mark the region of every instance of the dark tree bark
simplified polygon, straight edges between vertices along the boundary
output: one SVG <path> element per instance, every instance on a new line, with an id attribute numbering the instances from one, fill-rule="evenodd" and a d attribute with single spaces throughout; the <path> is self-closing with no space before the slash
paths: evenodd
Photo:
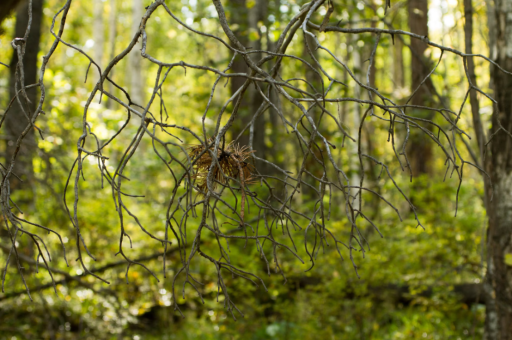
<path id="1" fill-rule="evenodd" d="M 399 39 L 395 39 L 393 54 L 393 78 L 394 84 L 397 88 L 401 88 L 405 87 L 404 71 L 403 62 L 404 64 L 403 57 L 403 42 Z"/>
<path id="2" fill-rule="evenodd" d="M 1 5 L 0 8 L 0 24 L 7 18 L 9 17 L 16 8 L 21 1 L 19 0 L 3 0 Z"/>
<path id="3" fill-rule="evenodd" d="M 310 36 L 303 33 L 303 45 L 302 58 L 305 60 L 317 70 L 315 61 L 318 57 L 318 53 L 316 49 L 316 41 Z M 307 82 L 305 89 L 307 92 L 312 93 L 318 96 L 322 94 L 322 86 L 321 79 L 315 71 L 315 70 L 309 67 L 304 68 L 305 77 L 304 77 Z M 318 164 L 314 157 L 310 155 L 306 161 L 306 168 L 317 177 L 321 178 L 323 173 L 322 167 Z M 307 111 L 317 124 L 321 111 L 317 106 Z M 302 191 L 305 195 L 313 195 L 314 191 L 307 186 L 303 186 Z M 317 159 L 322 159 L 322 155 L 319 149 L 313 147 L 312 151 L 316 156 Z M 310 132 L 313 131 L 309 128 L 309 124 L 305 118 L 304 118 L 303 122 L 308 128 Z M 297 86 L 303 86 L 302 82 L 297 82 Z"/>
<path id="4" fill-rule="evenodd" d="M 474 128 L 478 146 L 478 150 L 480 151 L 480 161 L 483 159 L 483 155 L 485 139 L 485 134 L 483 128 L 482 122 L 479 115 L 479 104 L 477 96 L 477 91 L 473 89 L 470 92 L 470 103 L 472 112 L 473 128 Z M 473 13 L 472 0 L 464 0 L 465 20 L 465 52 L 468 54 L 473 54 L 472 49 Z M 466 62 L 467 72 L 472 85 L 477 86 L 474 61 L 473 57 L 467 57 Z"/>
<path id="5" fill-rule="evenodd" d="M 485 339 L 498 339 L 497 331 L 496 302 L 494 297 L 493 286 L 491 276 L 488 272 L 482 286 L 482 295 L 486 303 Z M 473 125 L 479 153 L 477 162 L 486 168 L 486 172 L 490 172 L 491 161 L 483 164 L 486 138 L 479 112 L 479 104 L 476 90 L 470 90 L 470 101 Z M 464 30 L 465 32 L 465 53 L 472 54 L 473 18 L 473 11 L 472 0 L 464 0 L 465 22 Z M 477 86 L 474 61 L 472 57 L 468 57 L 465 64 L 467 69 L 467 75 L 472 85 Z M 490 211 L 490 198 L 492 194 L 489 181 L 487 177 L 483 176 L 484 185 L 485 189 L 484 202 L 487 211 Z M 488 260 L 489 269 L 492 262 Z"/>
<path id="6" fill-rule="evenodd" d="M 410 140 L 408 144 L 407 153 L 413 175 L 428 174 L 432 172 L 432 166 L 433 150 L 431 142 L 421 131 L 411 130 Z M 428 64 L 424 57 L 424 54 L 427 48 L 427 44 L 418 39 L 411 39 L 410 47 L 411 49 L 411 94 L 415 91 L 428 73 L 425 66 Z M 422 0 L 408 0 L 408 17 L 410 32 L 424 36 L 428 36 L 428 1 Z M 409 104 L 423 106 L 427 106 L 429 101 L 429 95 L 428 84 L 424 84 L 419 88 Z M 413 114 L 422 118 L 432 119 L 432 114 L 428 112 L 423 112 L 419 110 L 415 110 Z M 431 129 L 430 125 L 423 127 Z"/>
<path id="7" fill-rule="evenodd" d="M 318 52 L 316 49 L 316 42 L 311 36 L 303 34 L 303 52 L 302 58 L 305 60 L 316 69 L 316 63 L 313 58 L 318 59 Z M 321 79 L 315 71 L 309 67 L 305 67 L 305 79 L 314 87 L 314 91 L 309 84 L 305 90 L 311 93 L 316 93 L 321 94 L 322 92 Z M 312 58 L 311 53 L 313 56 Z"/>
<path id="8" fill-rule="evenodd" d="M 263 0 L 257 0 L 254 6 L 249 9 L 245 0 L 229 0 L 228 4 L 230 24 L 234 32 L 239 40 L 244 46 L 253 50 L 260 50 L 262 45 L 261 33 L 258 27 L 258 22 L 266 22 L 267 3 Z M 251 120 L 254 114 L 263 102 L 263 98 L 252 84 L 245 93 L 238 111 L 238 118 L 232 133 L 234 139 L 239 133 Z M 257 120 L 256 119 L 252 146 L 258 157 L 265 158 L 268 151 L 265 142 L 265 126 L 266 120 L 265 115 L 261 115 Z M 232 73 L 247 73 L 249 68 L 242 57 L 239 54 L 235 59 L 231 69 Z M 246 80 L 245 78 L 231 78 L 230 83 L 231 93 L 233 94 L 243 85 Z M 250 145 L 249 129 L 239 139 L 239 145 Z M 256 62 L 262 57 L 261 54 L 251 54 L 251 58 Z M 262 164 L 258 164 L 259 171 L 265 172 L 266 167 Z"/>
<path id="9" fill-rule="evenodd" d="M 486 331 L 486 339 L 512 340 L 512 267 L 507 263 L 506 258 L 512 255 L 512 159 L 511 155 L 512 139 L 509 134 L 512 129 L 512 76 L 503 73 L 497 67 L 491 66 L 491 82 L 497 104 L 494 108 L 490 136 L 492 136 L 491 148 L 491 156 L 487 158 L 487 167 L 490 171 L 494 190 L 492 202 L 488 198 L 489 204 L 487 212 L 489 218 L 488 241 L 488 257 L 487 280 L 492 287 L 493 294 L 489 297 L 495 301 L 496 314 L 487 320 Z M 496 46 L 491 46 L 491 50 L 496 49 L 496 61 L 503 69 L 512 70 L 512 42 L 510 38 L 512 23 L 509 19 L 512 15 L 512 0 L 495 0 L 494 13 L 491 12 L 487 14 L 494 16 L 496 24 L 495 31 L 495 40 Z"/>
<path id="10" fill-rule="evenodd" d="M 38 79 L 38 56 L 41 33 L 41 25 L 43 14 L 43 0 L 33 0 L 32 5 L 32 20 L 30 32 L 27 40 L 25 43 L 26 48 L 23 60 L 24 76 L 25 86 L 36 83 Z M 27 193 L 32 192 L 33 172 L 32 159 L 36 143 L 33 129 L 24 139 L 16 159 L 13 172 L 24 181 L 22 183 L 14 176 L 10 178 L 11 184 L 11 189 L 16 190 L 22 189 Z M 10 159 L 15 149 L 16 141 L 18 137 L 26 127 L 28 123 L 28 119 L 19 104 L 18 100 L 14 100 L 13 104 L 7 115 L 5 122 L 5 127 L 8 137 L 6 144 L 6 156 Z M 18 9 L 16 14 L 15 37 L 22 38 L 25 34 L 29 20 L 28 11 L 28 2 L 24 2 Z M 26 90 L 29 102 L 20 94 L 19 98 L 26 113 L 30 116 L 32 116 L 37 106 L 38 100 L 38 89 L 34 87 Z M 15 87 L 18 57 L 15 52 L 10 63 L 10 98 L 15 98 Z M 26 194 L 17 200 L 17 204 L 22 206 L 31 203 L 32 199 L 32 195 Z M 20 91 L 21 85 L 18 81 L 17 87 Z"/>

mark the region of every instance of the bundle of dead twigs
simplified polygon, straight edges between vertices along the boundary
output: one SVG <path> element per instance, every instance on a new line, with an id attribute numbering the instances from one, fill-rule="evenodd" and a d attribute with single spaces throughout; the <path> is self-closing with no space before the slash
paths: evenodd
<path id="1" fill-rule="evenodd" d="M 255 169 L 253 165 L 247 161 L 250 156 L 256 150 L 250 150 L 248 146 L 241 146 L 232 142 L 225 146 L 225 140 L 218 148 L 216 154 L 216 163 L 211 155 L 215 155 L 214 138 L 210 137 L 205 144 L 196 145 L 189 148 L 189 158 L 194 159 L 199 158 L 195 164 L 194 169 L 195 171 L 193 176 L 196 186 L 202 194 L 206 194 L 208 189 L 207 184 L 207 177 L 213 166 L 213 189 L 216 189 L 217 184 L 228 185 L 229 181 L 234 179 L 239 181 L 242 195 L 241 202 L 241 213 L 242 221 L 244 216 L 245 194 L 245 185 L 254 182 L 255 178 Z M 210 149 L 205 152 L 206 147 Z"/>
<path id="2" fill-rule="evenodd" d="M 204 152 L 206 147 L 202 144 L 193 146 L 189 148 L 189 157 L 193 159 L 200 157 L 195 164 L 194 168 L 195 172 L 193 177 L 196 181 L 197 188 L 204 193 L 207 191 L 207 177 L 211 167 L 215 167 L 213 172 L 214 187 L 218 184 L 226 185 L 230 179 L 235 179 L 239 180 L 242 187 L 247 184 L 255 180 L 254 173 L 255 169 L 253 165 L 246 161 L 255 150 L 249 150 L 249 146 L 241 146 L 232 142 L 225 147 L 219 145 L 217 152 L 217 163 L 211 158 L 214 153 L 214 138 L 210 137 L 206 143 L 211 151 Z"/>

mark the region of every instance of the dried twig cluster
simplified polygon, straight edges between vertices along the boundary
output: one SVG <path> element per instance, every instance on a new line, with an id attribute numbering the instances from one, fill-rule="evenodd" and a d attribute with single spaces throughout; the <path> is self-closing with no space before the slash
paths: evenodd
<path id="1" fill-rule="evenodd" d="M 234 179 L 238 181 L 242 190 L 245 185 L 254 182 L 255 178 L 255 167 L 248 161 L 252 153 L 257 151 L 250 150 L 248 146 L 241 146 L 232 142 L 226 146 L 218 147 L 216 155 L 214 152 L 214 137 L 207 139 L 206 145 L 198 145 L 190 147 L 188 155 L 192 159 L 197 159 L 194 167 L 195 171 L 193 178 L 197 181 L 195 183 L 202 194 L 206 194 L 207 190 L 207 177 L 210 170 L 212 169 L 214 181 L 214 190 L 217 184 L 226 185 L 229 179 Z"/>
<path id="2" fill-rule="evenodd" d="M 193 177 L 198 188 L 201 194 L 205 195 L 208 191 L 208 177 L 211 170 L 214 182 L 211 189 L 215 190 L 217 183 L 226 186 L 229 180 L 234 180 L 238 182 L 240 186 L 241 196 L 241 206 L 240 210 L 241 222 L 241 226 L 243 226 L 245 211 L 245 204 L 246 198 L 245 185 L 255 181 L 255 167 L 247 161 L 255 150 L 250 151 L 248 146 L 241 146 L 232 142 L 225 146 L 225 138 L 223 138 L 223 146 L 218 148 L 216 153 L 214 149 L 215 138 L 209 138 L 204 145 L 191 146 L 189 152 L 189 157 L 197 160 L 194 167 L 195 171 Z"/>

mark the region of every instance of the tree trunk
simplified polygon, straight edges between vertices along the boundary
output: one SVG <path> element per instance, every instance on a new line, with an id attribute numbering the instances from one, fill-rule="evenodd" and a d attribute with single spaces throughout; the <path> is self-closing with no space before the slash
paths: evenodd
<path id="1" fill-rule="evenodd" d="M 114 59 L 115 55 L 116 33 L 117 33 L 116 24 L 116 20 L 117 16 L 116 15 L 117 11 L 116 6 L 116 0 L 110 0 L 110 4 L 108 24 L 109 29 L 108 36 L 108 60 L 110 61 Z M 107 81 L 106 83 L 108 87 L 108 92 L 115 95 L 115 88 L 113 84 Z M 109 98 L 106 104 L 107 108 L 113 109 L 115 101 Z M 114 75 L 114 69 L 112 69 L 109 74 L 109 77 L 112 79 Z"/>
<path id="2" fill-rule="evenodd" d="M 248 3 L 244 0 L 229 0 L 226 7 L 229 11 L 229 22 L 237 38 L 244 46 L 253 50 L 257 50 L 261 49 L 262 43 L 262 33 L 258 26 L 258 22 L 266 22 L 267 4 L 265 0 L 257 0 L 251 8 L 247 8 Z M 260 106 L 263 102 L 263 98 L 259 93 L 254 86 L 251 85 L 244 94 L 242 101 L 237 114 L 238 118 L 233 126 L 232 135 L 234 139 L 244 127 L 249 123 Z M 265 115 L 261 115 L 254 123 L 252 142 L 252 147 L 258 157 L 266 159 L 268 152 L 265 141 L 265 131 L 266 119 Z M 239 54 L 235 59 L 231 69 L 231 73 L 245 73 L 249 72 L 249 68 L 242 57 Z M 243 85 L 246 80 L 245 78 L 237 77 L 230 79 L 230 86 L 232 95 Z M 250 145 L 250 132 L 248 128 L 238 141 L 240 145 Z M 269 172 L 266 164 L 258 163 L 258 170 L 263 173 Z M 256 62 L 262 57 L 261 54 L 251 54 L 250 57 Z M 262 92 L 266 89 L 261 88 Z"/>
<path id="3" fill-rule="evenodd" d="M 20 2 L 19 0 L 3 0 L 2 2 L 2 6 L 0 6 L 0 25 L 7 18 L 11 15 L 12 11 L 14 11 Z M 2 33 L 2 31 L 0 28 L 0 33 Z"/>
<path id="4" fill-rule="evenodd" d="M 354 73 L 362 83 L 366 83 L 366 75 L 363 69 L 364 61 L 360 53 L 359 47 L 357 45 L 357 37 L 353 35 L 348 35 L 347 40 L 347 45 L 353 47 L 353 50 L 347 54 L 347 61 L 352 60 L 352 66 Z M 359 127 L 361 123 L 362 109 L 361 105 L 357 102 L 352 103 L 353 110 L 351 112 L 352 117 L 345 121 L 350 128 L 351 133 L 357 141 L 359 137 Z M 360 181 L 359 164 L 356 162 L 351 162 L 351 175 L 350 180 L 353 185 L 359 185 Z M 357 143 L 347 143 L 352 155 L 357 155 L 358 149 Z M 354 90 L 354 98 L 361 99 L 361 87 L 355 85 Z M 359 15 L 356 9 L 354 12 L 352 19 L 355 23 L 359 20 Z M 355 208 L 359 210 L 359 200 L 355 200 Z"/>
<path id="5" fill-rule="evenodd" d="M 491 203 L 489 196 L 489 205 L 487 213 L 489 217 L 488 242 L 488 262 L 487 279 L 492 286 L 494 294 L 495 310 L 495 323 L 490 317 L 486 322 L 486 339 L 512 340 L 512 267 L 509 260 L 512 255 L 512 161 L 511 153 L 512 139 L 508 134 L 512 129 L 512 76 L 504 74 L 494 65 L 491 69 L 491 81 L 494 92 L 494 98 L 497 102 L 492 115 L 492 126 L 490 135 L 494 136 L 491 143 L 491 155 L 487 160 L 491 175 L 494 191 Z M 503 69 L 512 70 L 512 23 L 512 0 L 495 0 L 494 13 L 488 13 L 494 16 L 496 24 L 495 31 L 495 40 L 496 46 L 491 46 L 491 51 L 496 50 L 495 60 Z M 499 129 L 507 129 L 507 133 Z"/>
<path id="6" fill-rule="evenodd" d="M 10 176 L 11 191 L 23 189 L 27 193 L 17 199 L 17 204 L 23 209 L 27 205 L 32 203 L 33 197 L 32 187 L 33 181 L 33 169 L 32 160 L 36 142 L 34 136 L 34 132 L 32 129 L 26 136 L 23 141 L 14 166 L 13 171 L 23 182 L 19 181 L 15 176 Z M 7 114 L 5 122 L 5 130 L 8 137 L 6 145 L 6 156 L 9 161 L 15 149 L 17 139 L 26 127 L 28 123 L 27 114 L 30 118 L 35 111 L 38 100 L 37 96 L 38 90 L 34 87 L 26 90 L 27 95 L 30 102 L 28 102 L 24 96 L 20 94 L 19 98 L 25 112 L 25 114 L 16 99 L 15 99 L 11 108 Z M 24 80 L 24 87 L 36 83 L 38 78 L 38 57 L 42 18 L 43 0 L 33 0 L 32 5 L 32 20 L 30 32 L 25 44 L 26 48 L 23 60 Z M 28 13 L 28 1 L 19 7 L 16 14 L 15 37 L 22 38 L 25 34 L 27 27 L 29 18 Z M 20 81 L 16 85 L 16 76 L 18 59 L 18 55 L 14 51 L 10 66 L 10 98 L 14 98 L 16 95 L 15 85 L 20 91 L 21 87 Z"/>
<path id="7" fill-rule="evenodd" d="M 393 67 L 393 81 L 395 87 L 401 89 L 405 87 L 404 70 L 403 63 L 404 65 L 403 54 L 403 44 L 401 40 L 397 38 L 394 42 L 393 51 L 393 59 L 392 63 Z"/>
<path id="8" fill-rule="evenodd" d="M 496 309 L 496 302 L 492 279 L 492 260 L 488 256 L 487 265 L 487 272 L 482 287 L 482 294 L 486 304 L 485 340 L 498 339 L 497 333 L 498 327 Z M 479 104 L 476 91 L 472 90 L 470 93 L 470 100 L 472 115 L 473 127 L 476 137 L 479 154 L 478 162 L 485 167 L 487 172 L 490 172 L 491 161 L 483 164 L 486 138 L 479 112 Z M 472 54 L 473 18 L 473 11 L 472 0 L 464 0 L 465 20 L 465 54 Z M 472 57 L 468 57 L 466 62 L 467 68 L 467 72 L 471 83 L 477 87 L 474 61 Z M 483 178 L 485 190 L 484 203 L 487 211 L 490 211 L 490 198 L 492 194 L 489 181 L 486 176 L 482 176 Z M 493 20 L 489 19 L 490 23 Z M 488 242 L 491 240 L 488 237 Z"/>
<path id="9" fill-rule="evenodd" d="M 41 33 L 41 25 L 43 14 L 43 0 L 32 0 L 32 20 L 28 37 L 24 43 L 25 51 L 23 58 L 23 65 L 24 81 L 23 86 L 20 80 L 20 71 L 18 67 L 18 54 L 14 50 L 10 65 L 10 82 L 9 86 L 10 98 L 14 100 L 4 122 L 4 132 L 7 136 L 6 145 L 6 160 L 5 164 L 9 164 L 16 149 L 17 140 L 26 128 L 37 107 L 38 99 L 38 93 L 37 86 L 26 90 L 27 97 L 20 93 L 16 99 L 16 94 L 25 86 L 35 84 L 38 80 L 38 56 Z M 10 176 L 10 189 L 13 194 L 13 200 L 22 211 L 28 211 L 30 207 L 34 205 L 34 179 L 33 158 L 37 145 L 34 134 L 34 130 L 30 130 L 25 136 L 16 157 L 13 169 L 14 176 Z M 14 38 L 24 38 L 29 22 L 29 7 L 27 0 L 17 9 Z M 21 243 L 18 251 L 32 257 L 34 253 L 34 244 L 26 245 L 28 238 L 24 240 L 18 239 Z M 0 236 L 5 236 L 5 228 L 0 231 Z"/>
<path id="10" fill-rule="evenodd" d="M 485 340 L 498 339 L 497 330 L 497 320 L 495 295 L 493 287 L 492 278 L 490 274 L 492 265 L 492 261 L 487 260 L 488 266 L 487 273 L 482 286 L 482 294 L 486 304 Z M 470 93 L 470 99 L 473 127 L 476 138 L 479 153 L 477 162 L 485 167 L 487 172 L 490 172 L 490 162 L 483 164 L 486 138 L 479 110 L 479 104 L 476 91 L 472 90 Z M 464 0 L 464 8 L 465 24 L 464 28 L 465 34 L 465 54 L 472 54 L 473 20 L 473 9 L 472 0 Z M 478 87 L 475 71 L 474 61 L 472 57 L 468 57 L 466 63 L 467 71 L 471 84 Z M 489 179 L 485 176 L 481 176 L 483 177 L 485 191 L 484 200 L 484 204 L 487 211 L 490 211 L 490 199 L 491 195 Z"/>
<path id="11" fill-rule="evenodd" d="M 93 26 L 94 46 L 94 50 L 93 57 L 96 63 L 101 67 L 103 66 L 102 59 L 103 61 L 104 41 L 104 22 L 103 18 L 104 6 L 104 2 L 101 0 L 94 0 L 93 5 Z"/>
<path id="12" fill-rule="evenodd" d="M 133 102 L 138 105 L 145 106 L 144 99 L 144 81 L 142 71 L 142 63 L 143 59 L 140 52 L 141 48 L 141 37 L 130 53 L 129 58 L 129 70 L 130 95 Z M 139 27 L 141 19 L 144 13 L 144 6 L 142 0 L 133 0 L 132 17 L 132 38 Z"/>
<path id="13" fill-rule="evenodd" d="M 103 69 L 104 43 L 105 43 L 104 34 L 104 19 L 103 21 L 104 4 L 102 0 L 93 0 L 93 33 L 94 45 L 93 58 L 96 63 Z M 98 82 L 100 78 L 100 76 L 97 72 L 93 72 L 91 78 L 94 84 Z M 101 122 L 103 121 L 103 110 L 99 110 L 98 117 Z M 103 105 L 103 101 L 102 103 L 99 105 Z"/>
<path id="14" fill-rule="evenodd" d="M 428 174 L 432 172 L 432 167 L 433 149 L 430 139 L 426 137 L 424 133 L 412 128 L 407 150 L 407 154 L 413 175 Z M 411 39 L 411 94 L 415 91 L 428 73 L 424 71 L 426 62 L 424 56 L 427 46 L 424 42 L 418 39 Z M 422 0 L 408 0 L 408 16 L 410 32 L 424 36 L 428 36 L 428 1 Z M 429 92 L 426 84 L 423 84 L 418 90 L 410 102 L 411 105 L 426 106 L 429 100 Z M 432 119 L 432 114 L 428 112 L 423 112 L 417 109 L 410 110 L 413 115 L 428 119 Z M 431 125 L 424 125 L 425 128 L 431 129 Z"/>

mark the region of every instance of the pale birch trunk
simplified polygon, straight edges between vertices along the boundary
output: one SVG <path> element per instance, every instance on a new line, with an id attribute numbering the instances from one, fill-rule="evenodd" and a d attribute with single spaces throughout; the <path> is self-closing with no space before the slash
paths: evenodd
<path id="1" fill-rule="evenodd" d="M 109 57 L 109 61 L 113 60 L 115 56 L 115 52 L 116 34 L 117 31 L 116 26 L 116 0 L 110 0 L 110 4 L 108 24 L 108 39 L 109 47 L 108 45 Z M 115 88 L 113 84 L 109 82 L 106 82 L 109 93 L 114 94 Z M 107 100 L 107 108 L 112 109 L 114 102 L 113 100 Z M 110 71 L 109 76 L 112 80 L 113 76 L 114 69 Z"/>
<path id="2" fill-rule="evenodd" d="M 130 85 L 130 95 L 133 102 L 144 107 L 144 81 L 142 71 L 142 62 L 143 60 L 141 54 L 141 40 L 139 37 L 139 42 L 134 47 L 129 56 L 129 68 L 128 72 Z M 132 23 L 131 36 L 134 36 L 139 29 L 140 22 L 144 12 L 144 8 L 142 0 L 133 0 Z"/>
<path id="3" fill-rule="evenodd" d="M 104 22 L 103 20 L 104 4 L 102 0 L 93 0 L 93 35 L 94 43 L 93 54 L 93 58 L 97 64 L 103 67 L 104 43 Z M 96 72 L 95 77 L 98 77 Z"/>

